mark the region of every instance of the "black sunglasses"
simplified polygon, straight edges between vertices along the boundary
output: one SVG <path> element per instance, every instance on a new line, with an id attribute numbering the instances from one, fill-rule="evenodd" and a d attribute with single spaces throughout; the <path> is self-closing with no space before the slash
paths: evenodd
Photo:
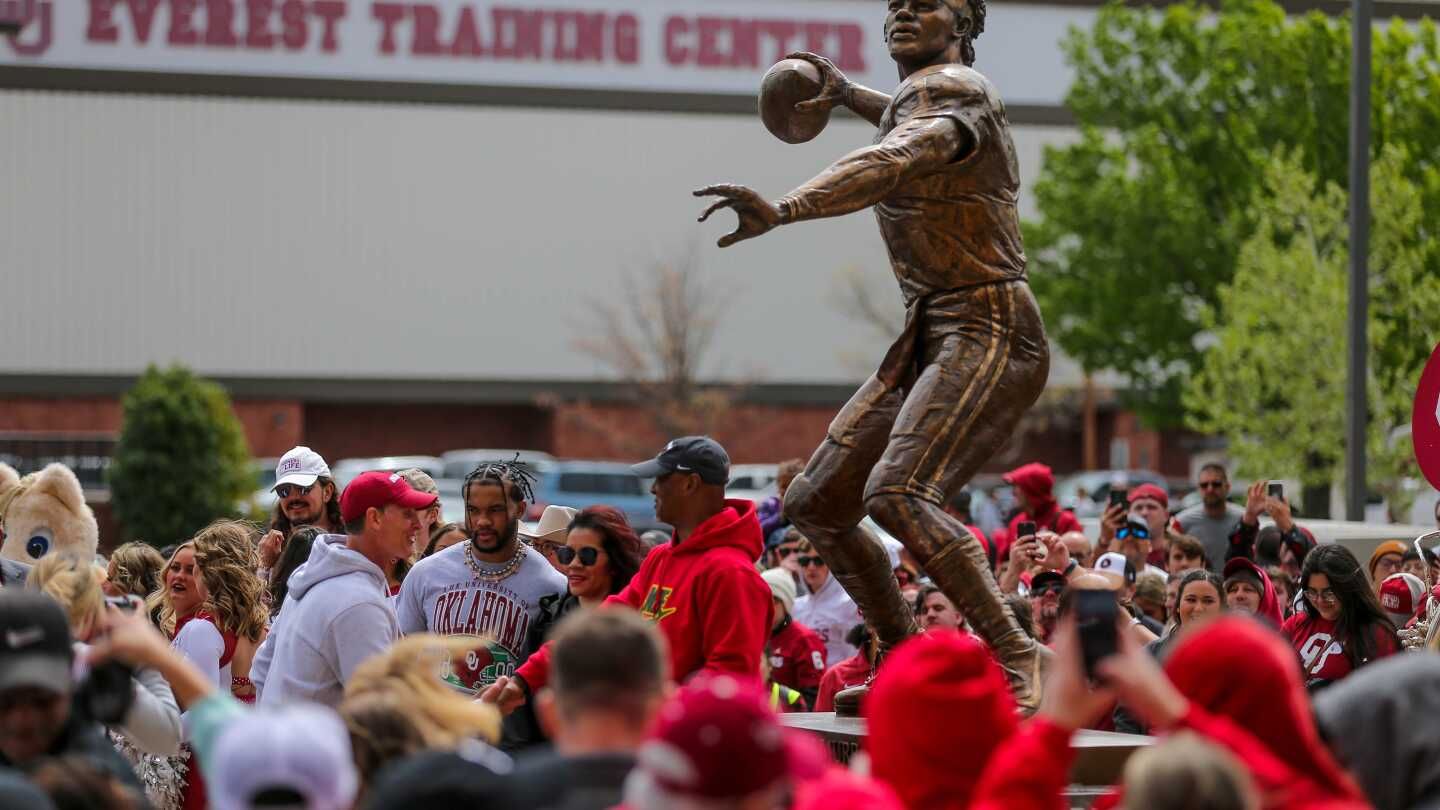
<path id="1" fill-rule="evenodd" d="M 782 558 L 786 558 L 793 554 L 797 553 L 800 550 L 796 547 L 791 546 L 791 547 L 780 546 L 776 548 L 777 555 Z"/>
<path id="2" fill-rule="evenodd" d="M 283 485 L 275 488 L 275 493 L 282 499 L 288 499 L 293 493 L 301 496 L 308 495 L 314 487 L 314 485 L 307 486 L 289 485 Z"/>
<path id="3" fill-rule="evenodd" d="M 803 567 L 816 566 L 825 566 L 826 564 L 822 557 L 816 556 L 803 556 L 796 558 L 799 565 Z"/>
<path id="4" fill-rule="evenodd" d="M 599 550 L 593 547 L 584 547 L 578 550 L 565 546 L 561 546 L 555 550 L 555 558 L 563 565 L 568 565 L 578 557 L 582 566 L 590 567 L 597 563 Z"/>

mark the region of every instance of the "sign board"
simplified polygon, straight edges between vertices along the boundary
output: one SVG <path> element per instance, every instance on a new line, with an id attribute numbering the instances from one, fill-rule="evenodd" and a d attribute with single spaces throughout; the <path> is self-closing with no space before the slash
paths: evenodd
<path id="1" fill-rule="evenodd" d="M 1415 456 L 1422 472 L 1433 488 L 1440 489 L 1440 346 L 1437 346 L 1426 365 L 1419 382 L 1412 412 L 1412 440 Z"/>
<path id="2" fill-rule="evenodd" d="M 734 0 L 719 4 L 708 0 L 221 0 L 0 0 L 0 7 L 26 19 L 21 34 L 0 37 L 0 67 L 28 67 L 212 76 L 257 77 L 695 94 L 754 94 L 764 70 L 793 50 L 811 50 L 828 56 L 854 80 L 888 93 L 899 80 L 882 37 L 885 6 L 873 0 Z M 992 3 L 978 47 L 977 67 L 994 81 L 1009 104 L 1059 106 L 1071 80 L 1058 45 L 1071 25 L 1088 26 L 1095 10 L 1082 7 Z"/>

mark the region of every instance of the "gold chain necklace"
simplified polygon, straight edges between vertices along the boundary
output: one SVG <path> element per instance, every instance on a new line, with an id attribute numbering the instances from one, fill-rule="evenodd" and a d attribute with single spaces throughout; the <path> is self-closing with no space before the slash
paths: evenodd
<path id="1" fill-rule="evenodd" d="M 465 557 L 466 561 L 476 579 L 488 582 L 499 582 L 514 574 L 524 560 L 525 552 L 525 544 L 517 542 L 516 552 L 511 559 L 498 569 L 491 571 L 486 571 L 475 557 L 476 551 L 472 540 L 468 540 Z"/>

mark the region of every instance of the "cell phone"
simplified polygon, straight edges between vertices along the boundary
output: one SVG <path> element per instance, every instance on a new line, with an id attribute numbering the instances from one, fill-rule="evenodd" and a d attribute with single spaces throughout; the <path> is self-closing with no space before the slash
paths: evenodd
<path id="1" fill-rule="evenodd" d="M 1023 521 L 1017 525 L 1017 538 L 1036 534 L 1037 530 L 1037 524 L 1032 521 Z"/>
<path id="2" fill-rule="evenodd" d="M 1100 590 L 1078 590 L 1074 592 L 1075 610 L 1080 638 L 1084 669 L 1088 677 L 1093 681 L 1097 679 L 1096 668 L 1100 662 L 1118 651 L 1117 619 L 1119 607 L 1113 592 Z"/>
<path id="3" fill-rule="evenodd" d="M 112 606 L 122 611 L 131 612 L 135 611 L 139 603 L 138 599 L 128 596 L 108 596 L 104 598 L 105 604 Z"/>
<path id="4" fill-rule="evenodd" d="M 1271 482 L 1268 486 L 1268 497 L 1279 500 L 1283 500 L 1283 484 L 1275 482 Z"/>
<path id="5" fill-rule="evenodd" d="M 1119 506 L 1123 507 L 1128 505 L 1128 501 L 1127 494 L 1123 488 L 1116 487 L 1112 487 L 1109 493 L 1109 503 L 1110 507 Z"/>

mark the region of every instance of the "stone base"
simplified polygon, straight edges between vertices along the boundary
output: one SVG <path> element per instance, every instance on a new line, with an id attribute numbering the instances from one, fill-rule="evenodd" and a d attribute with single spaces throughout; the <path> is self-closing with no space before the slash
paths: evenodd
<path id="1" fill-rule="evenodd" d="M 1131 754 L 1141 747 L 1151 745 L 1152 737 L 1094 731 L 1079 731 L 1073 736 L 1071 744 L 1077 755 L 1070 774 L 1071 789 L 1068 794 L 1077 806 L 1085 806 L 1106 788 L 1121 781 L 1124 766 Z M 786 726 L 811 732 L 820 736 L 838 762 L 845 763 L 860 747 L 866 732 L 866 721 L 862 718 L 838 718 L 832 713 L 791 713 L 781 715 L 781 721 Z"/>

